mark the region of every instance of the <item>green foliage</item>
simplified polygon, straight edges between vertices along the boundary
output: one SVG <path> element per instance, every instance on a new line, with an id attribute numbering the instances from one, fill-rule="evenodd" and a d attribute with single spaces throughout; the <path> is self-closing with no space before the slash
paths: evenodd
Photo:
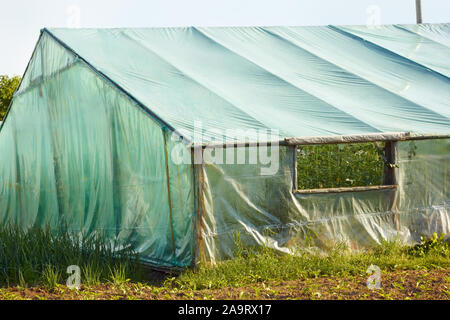
<path id="1" fill-rule="evenodd" d="M 344 244 L 336 244 L 327 254 L 298 250 L 296 255 L 285 254 L 275 250 L 265 247 L 243 248 L 237 236 L 235 258 L 221 262 L 216 265 L 202 264 L 196 269 L 188 269 L 177 278 L 173 278 L 166 286 L 192 290 L 238 286 L 254 283 L 291 280 L 302 278 L 312 278 L 324 276 L 366 276 L 367 268 L 371 265 L 377 265 L 383 271 L 399 270 L 405 270 L 446 268 L 450 267 L 450 258 L 449 243 L 440 238 L 433 238 L 424 243 L 428 243 L 427 248 L 431 247 L 435 248 L 423 250 L 421 254 L 416 254 L 417 247 L 406 246 L 397 241 L 384 241 L 379 245 L 357 253 L 349 251 Z M 441 250 L 444 245 L 447 250 Z"/>
<path id="2" fill-rule="evenodd" d="M 378 146 L 373 143 L 360 143 L 356 144 L 313 145 L 305 146 L 298 146 L 297 153 L 297 175 L 298 189 L 332 188 L 339 187 L 369 186 L 382 184 L 385 165 L 382 149 L 385 146 Z"/>
<path id="3" fill-rule="evenodd" d="M 66 272 L 69 265 L 78 265 L 82 271 L 81 278 L 81 283 L 88 286 L 98 284 L 102 281 L 108 282 L 112 276 L 114 282 L 128 281 L 126 279 L 141 280 L 142 271 L 139 261 L 139 256 L 130 249 L 119 249 L 119 245 L 100 235 L 88 237 L 78 233 L 62 232 L 53 232 L 48 228 L 33 228 L 26 231 L 16 227 L 2 226 L 0 230 L 0 285 L 19 285 L 23 287 L 30 285 L 40 284 L 53 289 L 58 283 L 63 285 L 69 276 Z"/>
<path id="4" fill-rule="evenodd" d="M 56 288 L 61 278 L 61 273 L 59 269 L 51 265 L 48 265 L 43 269 L 42 274 L 42 283 L 44 287 L 50 290 Z"/>
<path id="5" fill-rule="evenodd" d="M 437 233 L 434 233 L 432 237 L 428 239 L 421 237 L 421 243 L 418 244 L 409 249 L 409 253 L 412 255 L 422 257 L 426 256 L 428 254 L 433 253 L 439 255 L 446 256 L 450 256 L 450 243 L 445 240 L 445 234 L 442 234 L 438 237 Z"/>
<path id="6" fill-rule="evenodd" d="M 126 269 L 125 265 L 117 265 L 112 268 L 110 266 L 110 278 L 112 283 L 116 286 L 121 286 L 126 283 L 130 281 L 130 279 L 126 277 L 127 270 Z"/>
<path id="7" fill-rule="evenodd" d="M 101 267 L 95 264 L 92 261 L 88 263 L 82 268 L 82 279 L 84 279 L 84 283 L 88 286 L 95 286 L 100 284 L 101 282 L 101 273 L 102 275 Z"/>
<path id="8" fill-rule="evenodd" d="M 21 80 L 22 79 L 18 76 L 9 77 L 6 75 L 0 75 L 0 121 L 4 118 L 13 96 L 13 94 L 17 88 Z"/>
<path id="9" fill-rule="evenodd" d="M 446 268 L 450 267 L 450 244 L 436 234 L 430 239 L 425 240 L 413 247 L 404 245 L 397 241 L 386 241 L 364 251 L 352 252 L 342 243 L 335 244 L 326 254 L 302 249 L 295 250 L 296 255 L 286 254 L 266 246 L 247 247 L 243 245 L 240 235 L 236 234 L 234 258 L 215 264 L 201 264 L 196 268 L 187 269 L 177 276 L 168 275 L 162 287 L 154 289 L 156 293 L 166 290 L 175 293 L 184 290 L 191 293 L 196 290 L 241 286 L 254 283 L 261 283 L 327 276 L 366 276 L 366 270 L 372 264 L 378 266 L 383 271 Z M 18 285 L 23 288 L 39 284 L 50 290 L 60 290 L 68 277 L 66 273 L 67 265 L 79 265 L 82 271 L 81 286 L 92 286 L 104 283 L 109 283 L 126 294 L 128 286 L 141 287 L 140 281 L 144 279 L 138 256 L 129 250 L 117 251 L 115 246 L 99 237 L 87 238 L 65 232 L 55 234 L 46 229 L 31 229 L 26 232 L 16 228 L 0 227 L 0 280 L 2 285 Z"/>

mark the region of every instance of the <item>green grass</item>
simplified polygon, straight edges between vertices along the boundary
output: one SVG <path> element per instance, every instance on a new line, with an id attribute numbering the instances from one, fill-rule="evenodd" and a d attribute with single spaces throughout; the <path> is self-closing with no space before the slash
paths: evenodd
<path id="1" fill-rule="evenodd" d="M 343 245 L 336 245 L 325 254 L 313 251 L 301 249 L 294 255 L 285 254 L 266 247 L 244 247 L 237 235 L 235 258 L 221 262 L 215 265 L 202 264 L 195 268 L 187 269 L 179 275 L 167 275 L 164 283 L 154 286 L 143 275 L 143 271 L 139 264 L 139 256 L 130 250 L 117 251 L 115 246 L 100 236 L 87 238 L 65 232 L 55 234 L 46 229 L 32 229 L 26 232 L 16 228 L 4 227 L 0 229 L 0 286 L 18 286 L 23 288 L 35 286 L 41 286 L 49 290 L 64 286 L 69 276 L 66 272 L 68 265 L 78 265 L 82 271 L 81 284 L 87 287 L 108 283 L 117 289 L 125 290 L 128 286 L 134 286 L 138 289 L 141 284 L 150 285 L 156 289 L 179 290 L 192 293 L 193 290 L 235 287 L 256 283 L 328 276 L 347 276 L 366 275 L 367 268 L 374 263 L 384 272 L 396 270 L 435 269 L 450 267 L 450 244 L 436 235 L 413 247 L 403 245 L 396 241 L 383 243 L 361 252 L 353 253 Z"/>
<path id="2" fill-rule="evenodd" d="M 14 227 L 4 226 L 0 228 L 0 285 L 5 286 L 18 285 L 22 287 L 37 285 L 42 285 L 48 288 L 52 288 L 65 282 L 70 275 L 66 273 L 68 265 L 76 265 L 80 267 L 82 283 L 89 285 L 93 285 L 108 281 L 117 282 L 130 278 L 140 280 L 142 276 L 142 272 L 139 262 L 139 256 L 130 249 L 118 250 L 118 245 L 99 235 L 86 237 L 81 234 L 66 232 L 52 233 L 49 228 L 34 228 L 27 231 Z"/>
<path id="3" fill-rule="evenodd" d="M 215 289 L 225 287 L 235 287 L 253 283 L 271 281 L 281 281 L 324 276 L 348 276 L 365 275 L 368 267 L 372 264 L 377 265 L 382 271 L 389 271 L 401 269 L 408 270 L 446 268 L 450 267 L 450 244 L 441 238 L 435 237 L 413 247 L 403 245 L 396 241 L 383 243 L 363 252 L 352 253 L 343 245 L 338 245 L 327 254 L 299 251 L 297 255 L 290 255 L 277 252 L 268 248 L 256 248 L 249 250 L 236 249 L 236 257 L 231 260 L 224 261 L 216 265 L 203 264 L 196 269 L 187 270 L 176 278 L 169 278 L 166 282 L 166 286 L 175 286 L 180 288 L 193 290 L 208 288 Z"/>

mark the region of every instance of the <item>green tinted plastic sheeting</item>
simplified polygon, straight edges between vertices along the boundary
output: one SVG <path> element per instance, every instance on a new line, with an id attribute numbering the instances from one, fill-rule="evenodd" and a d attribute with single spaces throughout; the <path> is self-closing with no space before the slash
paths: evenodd
<path id="1" fill-rule="evenodd" d="M 426 37 L 425 34 L 420 35 L 413 30 L 399 26 L 379 26 L 375 28 L 370 28 L 357 26 L 345 27 L 340 27 L 340 30 L 349 33 L 401 56 L 406 57 L 413 62 L 429 68 L 431 70 L 446 76 L 450 76 L 450 69 L 446 61 L 450 55 L 450 47 L 446 45 Z"/>
<path id="2" fill-rule="evenodd" d="M 36 84 L 64 69 L 69 67 L 77 61 L 77 57 L 60 45 L 51 39 L 51 38 L 47 33 L 42 33 L 39 41 L 36 46 L 35 51 L 31 59 L 18 89 L 16 95 L 21 93 L 27 88 Z"/>
<path id="3" fill-rule="evenodd" d="M 49 225 L 56 230 L 68 226 L 71 230 L 89 235 L 101 233 L 139 252 L 144 262 L 165 267 L 185 267 L 199 260 L 214 261 L 233 256 L 234 237 L 238 231 L 245 245 L 267 245 L 287 253 L 297 246 L 326 247 L 343 240 L 356 249 L 396 237 L 412 243 L 422 234 L 450 231 L 448 178 L 449 140 L 431 140 L 399 143 L 399 185 L 397 189 L 347 193 L 299 195 L 293 192 L 295 156 L 293 147 L 281 146 L 277 171 L 266 176 L 263 164 L 219 164 L 207 158 L 203 164 L 194 163 L 189 143 L 235 141 L 235 129 L 250 133 L 260 130 L 278 130 L 280 136 L 273 140 L 296 137 L 293 141 L 318 141 L 338 135 L 352 135 L 350 139 L 378 136 L 404 137 L 408 134 L 445 135 L 450 134 L 450 88 L 448 54 L 449 24 L 416 26 L 348 27 L 263 27 L 122 29 L 44 29 L 0 132 L 0 224 L 13 223 L 25 228 Z M 246 135 L 245 140 L 268 141 L 267 134 Z"/>
<path id="4" fill-rule="evenodd" d="M 26 228 L 49 225 L 56 230 L 66 225 L 70 230 L 88 235 L 101 233 L 125 246 L 131 246 L 140 253 L 143 261 L 159 266 L 178 267 L 189 266 L 192 261 L 193 247 L 192 243 L 194 206 L 192 169 L 190 164 L 175 165 L 171 157 L 165 157 L 166 146 L 169 153 L 178 142 L 171 141 L 171 134 L 117 89 L 44 33 L 41 38 L 29 67 L 0 133 L 0 221 L 4 224 L 9 222 Z M 169 208 L 169 192 L 173 200 Z M 169 189 L 167 184 L 169 174 Z"/>
<path id="5" fill-rule="evenodd" d="M 423 134 L 447 134 L 450 130 L 450 65 L 447 59 L 450 49 L 446 44 L 428 39 L 447 39 L 450 35 L 449 24 L 438 24 L 418 32 L 411 26 L 354 27 L 240 27 L 124 29 L 50 29 L 51 33 L 123 88 L 191 141 L 199 142 L 234 140 L 226 133 L 226 129 L 278 129 L 281 137 L 322 136 L 387 132 L 409 132 Z M 193 133 L 195 120 L 201 121 L 204 134 L 198 138 Z"/>
<path id="6" fill-rule="evenodd" d="M 262 165 L 233 165 L 217 164 L 206 161 L 202 170 L 204 185 L 199 197 L 203 228 L 201 236 L 203 242 L 198 259 L 212 262 L 231 257 L 236 249 L 235 238 L 238 232 L 242 243 L 247 246 L 256 245 L 265 245 L 284 252 L 293 252 L 299 248 L 314 248 L 327 249 L 339 242 L 345 242 L 353 251 L 379 243 L 383 240 L 399 240 L 408 243 L 417 243 L 421 236 L 431 236 L 434 232 L 450 234 L 450 193 L 448 185 L 450 170 L 450 140 L 398 142 L 399 187 L 395 189 L 321 194 L 297 194 L 293 192 L 294 163 L 293 158 L 294 147 L 280 147 L 280 168 L 275 175 L 261 175 Z M 415 156 L 410 150 L 415 150 Z"/>
<path id="7" fill-rule="evenodd" d="M 426 24 L 404 25 L 399 26 L 419 35 L 423 36 L 423 37 L 449 47 L 450 47 L 450 24 Z"/>

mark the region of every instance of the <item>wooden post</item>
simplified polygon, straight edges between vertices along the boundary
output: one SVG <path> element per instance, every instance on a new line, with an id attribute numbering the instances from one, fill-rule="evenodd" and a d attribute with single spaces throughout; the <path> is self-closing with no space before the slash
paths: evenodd
<path id="1" fill-rule="evenodd" d="M 398 170 L 397 166 L 398 152 L 398 141 L 387 141 L 385 145 L 385 156 L 388 162 L 388 165 L 386 165 L 384 175 L 384 185 L 398 185 Z M 395 188 L 392 200 L 391 211 L 394 212 L 394 224 L 397 232 L 400 228 L 399 216 L 397 204 L 398 200 L 398 188 Z"/>
<path id="2" fill-rule="evenodd" d="M 421 0 L 416 0 L 416 23 L 418 24 L 422 24 L 422 13 Z"/>
<path id="3" fill-rule="evenodd" d="M 298 147 L 296 144 L 293 148 L 293 184 L 293 189 L 294 193 L 298 188 L 297 177 L 297 151 Z"/>
<path id="4" fill-rule="evenodd" d="M 383 184 L 386 185 L 397 185 L 398 183 L 398 171 L 396 166 L 397 164 L 397 142 L 395 141 L 387 141 L 385 144 L 385 156 L 388 163 L 385 167 L 384 174 Z"/>
<path id="5" fill-rule="evenodd" d="M 203 159 L 202 163 L 193 165 L 197 180 L 196 182 L 197 188 L 197 207 L 196 232 L 196 251 L 194 259 L 195 260 L 195 264 L 206 261 L 205 252 L 205 240 L 203 236 L 203 232 L 205 227 L 204 222 L 206 209 L 205 206 L 205 185 L 204 168 L 204 164 Z M 201 152 L 201 160 L 203 157 L 203 149 L 199 147 L 199 152 Z M 193 158 L 195 152 L 193 150 Z"/>
<path id="6" fill-rule="evenodd" d="M 172 209 L 172 203 L 170 187 L 170 182 L 169 163 L 167 147 L 167 140 L 166 133 L 167 135 L 167 130 L 164 126 L 162 129 L 163 138 L 164 142 L 164 154 L 165 158 L 166 174 L 168 196 L 169 214 L 170 222 L 171 240 L 173 257 L 175 257 L 176 252 L 174 236 L 173 220 Z"/>

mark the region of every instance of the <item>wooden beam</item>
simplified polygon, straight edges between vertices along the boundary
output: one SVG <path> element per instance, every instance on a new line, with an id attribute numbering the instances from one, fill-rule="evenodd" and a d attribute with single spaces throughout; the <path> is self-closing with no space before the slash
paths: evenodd
<path id="1" fill-rule="evenodd" d="M 297 190 L 293 193 L 298 194 L 323 194 L 332 193 L 353 192 L 362 192 L 366 191 L 383 190 L 396 189 L 398 185 L 380 185 L 378 186 L 370 186 L 352 187 L 330 188 L 311 189 L 301 190 Z"/>
<path id="2" fill-rule="evenodd" d="M 398 184 L 398 180 L 397 159 L 397 151 L 398 145 L 397 141 L 386 141 L 384 151 L 387 163 L 385 166 L 383 182 L 384 185 L 394 185 Z"/>
<path id="3" fill-rule="evenodd" d="M 187 146 L 192 149 L 219 148 L 257 147 L 264 146 L 283 146 L 306 145 L 332 144 L 353 143 L 358 143 L 384 141 L 400 141 L 419 140 L 442 139 L 450 139 L 450 134 L 412 134 L 408 132 L 398 132 L 390 133 L 383 133 L 350 135 L 328 136 L 304 137 L 293 137 L 280 140 L 254 142 L 230 142 L 218 143 L 214 142 L 210 143 L 191 143 Z"/>
<path id="4" fill-rule="evenodd" d="M 298 186 L 297 177 L 297 151 L 298 147 L 296 146 L 297 145 L 293 146 L 293 154 L 294 152 L 293 159 L 294 163 L 293 164 L 293 189 L 294 191 L 297 190 Z"/>
<path id="5" fill-rule="evenodd" d="M 172 251 L 173 257 L 175 257 L 176 251 L 174 235 L 173 220 L 172 207 L 172 203 L 170 185 L 170 180 L 169 163 L 167 147 L 167 139 L 166 135 L 168 131 L 166 127 L 163 127 L 161 131 L 163 136 L 164 144 L 164 155 L 165 159 L 166 175 L 167 188 L 168 196 L 169 216 L 170 222 L 171 242 L 172 246 Z"/>

